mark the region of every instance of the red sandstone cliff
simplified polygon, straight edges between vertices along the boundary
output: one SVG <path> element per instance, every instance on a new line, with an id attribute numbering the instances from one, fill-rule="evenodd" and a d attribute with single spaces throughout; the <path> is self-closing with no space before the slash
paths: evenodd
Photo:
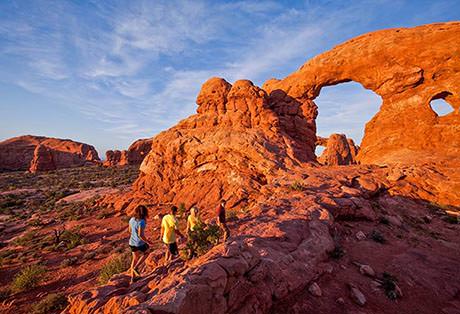
<path id="1" fill-rule="evenodd" d="M 47 137 L 26 135 L 9 139 L 0 143 L 0 170 L 28 170 L 32 172 L 52 170 L 63 168 L 84 166 L 87 162 L 98 162 L 99 158 L 96 150 L 90 145 L 66 139 L 48 138 Z"/>

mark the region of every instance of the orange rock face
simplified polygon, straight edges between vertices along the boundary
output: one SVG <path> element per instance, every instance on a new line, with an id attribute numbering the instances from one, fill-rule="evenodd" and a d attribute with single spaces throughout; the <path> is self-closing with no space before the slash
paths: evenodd
<path id="1" fill-rule="evenodd" d="M 268 95 L 263 90 L 246 80 L 236 82 L 233 86 L 223 79 L 213 78 L 205 83 L 197 98 L 198 113 L 182 121 L 176 126 L 160 134 L 153 139 L 152 149 L 140 166 L 141 174 L 134 187 L 137 192 L 155 202 L 165 202 L 178 201 L 190 204 L 217 204 L 220 198 L 231 199 L 232 202 L 244 202 L 267 182 L 267 177 L 272 175 L 278 170 L 297 166 L 312 158 L 307 153 L 307 146 L 297 137 L 289 134 L 302 133 L 303 124 L 294 122 L 303 120 L 296 110 L 291 111 L 287 108 L 270 106 Z"/>
<path id="2" fill-rule="evenodd" d="M 277 99 L 286 102 L 294 100 L 301 104 L 302 111 L 308 123 L 309 139 L 314 136 L 317 105 L 313 102 L 323 87 L 350 81 L 357 82 L 381 96 L 383 101 L 380 110 L 367 124 L 358 159 L 363 163 L 385 163 L 411 161 L 420 161 L 459 158 L 460 134 L 458 130 L 460 122 L 460 97 L 458 87 L 460 76 L 460 22 L 427 25 L 418 27 L 383 30 L 356 37 L 308 61 L 299 70 L 280 81 L 271 80 L 264 84 L 264 88 L 272 98 L 277 94 L 283 92 L 288 96 L 287 100 Z M 447 116 L 439 117 L 430 106 L 430 101 L 442 97 L 455 110 Z M 309 152 L 314 151 L 314 143 L 308 140 Z"/>
<path id="3" fill-rule="evenodd" d="M 318 162 L 324 165 L 350 165 L 356 163 L 356 157 L 358 153 L 359 149 L 354 143 L 353 139 L 349 139 L 343 134 L 333 134 L 328 138 L 317 138 L 317 145 L 326 147 L 321 156 L 317 158 Z"/>
<path id="4" fill-rule="evenodd" d="M 336 155 L 327 164 L 346 164 L 355 159 L 362 163 L 425 162 L 458 159 L 460 146 L 458 93 L 454 86 L 460 75 L 460 40 L 458 35 L 460 23 L 443 23 L 404 29 L 390 29 L 360 36 L 314 58 L 306 63 L 296 72 L 281 80 L 272 79 L 266 82 L 262 89 L 245 80 L 236 81 L 233 85 L 220 78 L 212 78 L 204 84 L 197 98 L 197 113 L 154 138 L 151 151 L 140 166 L 141 174 L 134 186 L 138 198 L 147 198 L 156 203 L 173 202 L 184 202 L 188 204 L 216 204 L 220 198 L 229 198 L 233 203 L 245 202 L 279 171 L 292 170 L 297 166 L 306 167 L 308 162 L 315 161 L 317 107 L 314 101 L 322 87 L 353 80 L 374 91 L 382 97 L 383 103 L 379 112 L 367 125 L 364 138 L 359 153 L 344 141 L 342 146 L 346 156 Z M 446 117 L 437 117 L 429 105 L 430 99 L 442 96 L 456 109 Z"/>
<path id="5" fill-rule="evenodd" d="M 136 165 L 140 164 L 150 151 L 152 143 L 152 139 L 139 139 L 130 145 L 129 149 L 120 151 L 116 150 L 114 151 L 110 150 L 106 152 L 106 159 L 103 166 L 117 166 L 132 165 Z"/>
<path id="6" fill-rule="evenodd" d="M 0 142 L 0 170 L 28 170 L 32 172 L 54 170 L 63 168 L 83 166 L 86 162 L 98 162 L 99 158 L 96 150 L 90 145 L 69 140 L 27 135 L 13 138 Z"/>

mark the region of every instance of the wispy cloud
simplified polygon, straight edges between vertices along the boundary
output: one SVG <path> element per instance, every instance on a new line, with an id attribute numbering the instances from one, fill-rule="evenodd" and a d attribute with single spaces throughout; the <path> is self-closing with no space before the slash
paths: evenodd
<path id="1" fill-rule="evenodd" d="M 211 76 L 221 76 L 230 81 L 247 78 L 260 85 L 268 78 L 284 76 L 296 69 L 309 58 L 351 37 L 377 28 L 416 24 L 433 21 L 440 16 L 452 16 L 460 5 L 454 0 L 437 1 L 436 10 L 426 11 L 434 6 L 428 2 L 416 5 L 406 1 L 351 1 L 344 4 L 340 2 L 300 1 L 292 4 L 276 1 L 240 1 L 226 2 L 202 0 L 192 1 L 120 1 L 111 2 L 95 1 L 78 2 L 66 1 L 44 1 L 38 2 L 5 1 L 0 3 L 0 81 L 12 83 L 32 93 L 44 96 L 86 116 L 94 130 L 95 138 L 101 142 L 106 133 L 126 146 L 137 137 L 151 136 L 194 112 L 196 108 L 195 99 L 202 83 Z M 343 123 L 343 130 L 356 116 L 351 112 L 362 112 L 367 103 L 355 101 L 352 107 L 339 108 L 331 105 L 329 110 L 320 109 L 318 124 L 336 124 L 339 118 Z M 396 6 L 402 13 L 399 19 L 392 10 Z M 354 90 L 353 95 L 365 95 Z M 413 16 L 410 20 L 403 15 Z"/>

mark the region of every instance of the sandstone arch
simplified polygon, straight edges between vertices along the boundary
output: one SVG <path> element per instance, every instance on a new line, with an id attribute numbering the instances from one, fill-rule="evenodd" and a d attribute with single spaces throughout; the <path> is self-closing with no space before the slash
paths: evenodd
<path id="1" fill-rule="evenodd" d="M 363 35 L 350 40 L 308 61 L 299 70 L 282 80 L 270 80 L 264 84 L 264 89 L 271 94 L 278 90 L 302 103 L 302 108 L 307 121 L 310 136 L 314 136 L 317 108 L 313 100 L 318 96 L 322 87 L 347 82 L 351 80 L 359 83 L 381 96 L 383 100 L 381 109 L 373 119 L 367 124 L 362 146 L 358 159 L 363 163 L 386 163 L 436 159 L 447 159 L 458 158 L 460 147 L 460 117 L 457 110 L 460 105 L 460 91 L 457 83 L 460 79 L 460 22 L 427 25 L 411 28 L 384 30 Z M 457 112 L 446 121 L 440 121 L 430 108 L 429 103 L 434 96 L 446 90 L 451 93 L 449 101 Z M 314 142 L 306 138 L 310 153 L 314 152 Z"/>

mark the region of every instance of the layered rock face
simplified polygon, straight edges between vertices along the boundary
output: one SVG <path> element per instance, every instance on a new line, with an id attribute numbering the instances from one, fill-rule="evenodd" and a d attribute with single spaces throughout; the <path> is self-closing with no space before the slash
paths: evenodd
<path id="1" fill-rule="evenodd" d="M 88 162 L 97 162 L 100 160 L 96 151 L 93 146 L 66 139 L 61 139 L 27 135 L 13 138 L 0 142 L 0 170 L 28 170 L 32 172 L 54 170 L 62 168 L 75 167 L 83 166 Z"/>
<path id="2" fill-rule="evenodd" d="M 325 138 L 317 137 L 317 145 L 326 147 L 321 156 L 317 158 L 318 162 L 324 165 L 347 165 L 356 164 L 356 157 L 358 153 L 359 149 L 354 143 L 353 139 L 349 139 L 343 134 L 332 134 L 329 138 Z"/>
<path id="3" fill-rule="evenodd" d="M 106 161 L 104 162 L 104 166 L 116 166 L 133 165 L 137 165 L 141 164 L 143 160 L 147 155 L 150 151 L 152 144 L 152 139 L 140 139 L 133 142 L 127 150 L 121 150 L 123 151 L 116 150 L 114 151 L 110 150 L 106 152 Z"/>
<path id="4" fill-rule="evenodd" d="M 263 87 L 271 96 L 288 103 L 294 100 L 301 104 L 306 119 L 309 123 L 309 138 L 314 138 L 316 112 L 317 108 L 314 101 L 323 87 L 350 81 L 354 81 L 373 91 L 382 97 L 382 104 L 380 110 L 367 124 L 358 159 L 363 163 L 376 163 L 383 164 L 395 162 L 458 159 L 460 147 L 460 133 L 458 129 L 460 122 L 460 98 L 458 84 L 460 77 L 460 22 L 452 22 L 427 25 L 418 27 L 383 30 L 356 37 L 308 61 L 299 70 L 282 80 L 271 80 L 265 83 Z M 447 116 L 439 117 L 430 106 L 430 101 L 442 97 L 455 110 Z M 314 151 L 315 144 L 307 139 L 309 153 Z M 277 96 L 280 92 L 286 95 L 285 100 Z"/>
<path id="5" fill-rule="evenodd" d="M 307 124 L 294 103 L 292 110 L 278 105 L 272 106 L 265 91 L 246 80 L 237 81 L 232 85 L 220 78 L 212 78 L 204 84 L 197 98 L 198 113 L 182 121 L 176 126 L 160 134 L 153 139 L 152 149 L 140 166 L 141 175 L 134 185 L 134 190 L 152 200 L 162 203 L 167 202 L 182 202 L 207 206 L 217 204 L 222 197 L 234 203 L 247 201 L 250 195 L 256 193 L 261 186 L 267 183 L 267 179 L 280 169 L 286 170 L 302 164 L 311 159 L 305 143 L 298 134 L 305 134 L 304 126 Z"/>

